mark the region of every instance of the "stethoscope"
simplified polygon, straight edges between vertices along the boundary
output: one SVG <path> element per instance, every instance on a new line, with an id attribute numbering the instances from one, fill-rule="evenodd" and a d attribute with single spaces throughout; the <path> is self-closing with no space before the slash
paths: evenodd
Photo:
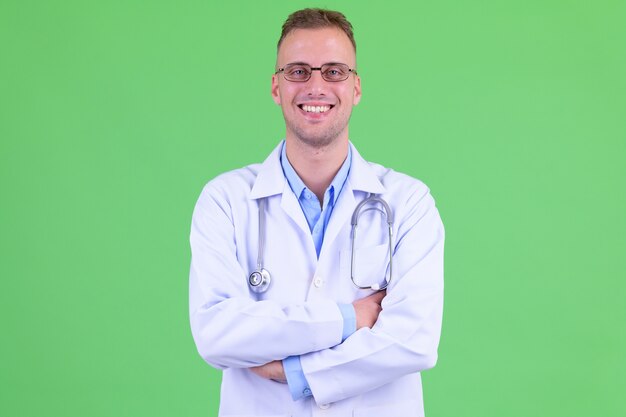
<path id="1" fill-rule="evenodd" d="M 380 197 L 370 195 L 358 204 L 353 213 L 351 221 L 351 252 L 350 275 L 353 284 L 360 289 L 370 289 L 376 291 L 384 290 L 388 286 L 392 276 L 392 261 L 393 245 L 392 241 L 393 217 L 393 213 L 390 207 L 386 201 Z M 353 273 L 356 262 L 355 249 L 355 243 L 357 235 L 358 221 L 361 214 L 373 210 L 380 212 L 385 217 L 388 229 L 389 264 L 383 285 L 375 284 L 368 286 L 363 286 L 357 283 Z M 266 228 L 265 222 L 266 206 L 266 198 L 260 198 L 259 203 L 259 242 L 256 269 L 249 275 L 248 284 L 251 290 L 256 293 L 263 293 L 267 291 L 271 283 L 271 276 L 268 270 L 263 267 L 263 263 Z M 378 205 L 370 207 L 364 209 L 365 206 L 373 203 L 379 203 L 383 208 L 382 210 Z"/>

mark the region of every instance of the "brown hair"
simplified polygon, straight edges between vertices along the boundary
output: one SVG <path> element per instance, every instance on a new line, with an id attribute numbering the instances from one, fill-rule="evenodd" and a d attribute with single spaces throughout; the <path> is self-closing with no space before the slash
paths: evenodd
<path id="1" fill-rule="evenodd" d="M 276 48 L 279 48 L 286 36 L 291 32 L 297 29 L 314 29 L 331 27 L 335 27 L 341 30 L 346 34 L 353 46 L 356 53 L 356 43 L 354 38 L 353 29 L 351 24 L 342 13 L 335 11 L 317 8 L 306 8 L 295 12 L 289 15 L 282 27 L 282 32 Z"/>

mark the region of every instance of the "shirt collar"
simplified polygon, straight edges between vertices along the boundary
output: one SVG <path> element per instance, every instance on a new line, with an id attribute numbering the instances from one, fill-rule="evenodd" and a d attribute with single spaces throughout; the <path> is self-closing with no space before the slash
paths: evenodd
<path id="1" fill-rule="evenodd" d="M 256 176 L 250 193 L 249 198 L 254 199 L 263 198 L 283 193 L 289 186 L 281 166 L 280 158 L 283 142 L 280 142 L 262 164 L 256 164 L 248 167 Z M 362 191 L 368 193 L 379 194 L 384 193 L 386 189 L 379 180 L 376 169 L 382 168 L 379 166 L 365 161 L 361 156 L 353 144 L 350 144 L 351 154 L 350 170 L 346 181 L 347 187 L 354 191 Z"/>
<path id="2" fill-rule="evenodd" d="M 283 173 L 290 187 L 296 196 L 300 198 L 306 187 L 288 160 L 286 153 L 286 148 L 284 140 L 282 146 L 280 157 L 280 161 Z"/>
<path id="3" fill-rule="evenodd" d="M 350 171 L 352 156 L 351 147 L 348 147 L 348 154 L 341 167 L 335 176 L 325 193 L 325 198 L 328 194 L 329 202 L 333 206 L 341 191 Z M 302 194 L 307 188 L 292 166 L 287 157 L 285 143 L 283 140 L 280 158 L 281 167 L 290 187 L 299 200 L 302 196 Z"/>

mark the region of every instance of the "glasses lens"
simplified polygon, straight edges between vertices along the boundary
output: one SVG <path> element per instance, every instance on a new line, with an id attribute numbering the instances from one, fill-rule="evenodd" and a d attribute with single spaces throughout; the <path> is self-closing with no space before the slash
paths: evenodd
<path id="1" fill-rule="evenodd" d="M 305 64 L 289 64 L 285 66 L 283 73 L 286 80 L 300 82 L 307 81 L 310 77 L 312 72 L 311 67 Z"/>
<path id="2" fill-rule="evenodd" d="M 322 76 L 326 81 L 333 82 L 343 81 L 347 79 L 349 75 L 350 71 L 348 65 L 344 64 L 324 64 L 321 68 L 321 72 Z"/>

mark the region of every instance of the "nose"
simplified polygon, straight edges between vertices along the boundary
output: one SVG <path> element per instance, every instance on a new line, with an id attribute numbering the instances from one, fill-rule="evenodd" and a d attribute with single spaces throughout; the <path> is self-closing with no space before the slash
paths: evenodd
<path id="1" fill-rule="evenodd" d="M 320 70 L 313 70 L 310 78 L 307 82 L 307 94 L 310 96 L 321 96 L 325 95 L 325 91 L 327 86 L 327 82 L 322 77 Z"/>

